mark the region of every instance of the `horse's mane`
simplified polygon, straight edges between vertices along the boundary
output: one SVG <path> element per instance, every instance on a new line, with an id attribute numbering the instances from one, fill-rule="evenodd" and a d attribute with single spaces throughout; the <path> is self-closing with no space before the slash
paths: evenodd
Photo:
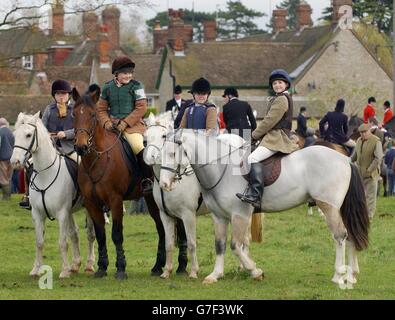
<path id="1" fill-rule="evenodd" d="M 75 103 L 75 107 L 80 106 L 78 105 L 82 104 L 86 105 L 95 109 L 96 107 L 96 105 L 92 99 L 92 97 L 88 94 L 84 94 L 79 97 L 79 98 Z"/>
<path id="2" fill-rule="evenodd" d="M 206 130 L 202 129 L 203 130 L 183 129 L 179 129 L 174 132 L 174 135 L 172 135 L 168 136 L 174 139 L 174 141 L 180 140 L 184 132 L 187 133 L 192 133 L 198 136 L 206 137 L 210 137 L 221 143 L 234 148 L 240 148 L 245 142 L 245 140 L 241 137 L 239 135 L 226 133 L 226 134 L 213 135 L 209 135 L 207 136 Z"/>

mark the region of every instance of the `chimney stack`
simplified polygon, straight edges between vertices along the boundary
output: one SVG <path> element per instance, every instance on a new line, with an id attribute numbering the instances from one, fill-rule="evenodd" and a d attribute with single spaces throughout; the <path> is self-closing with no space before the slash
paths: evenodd
<path id="1" fill-rule="evenodd" d="M 98 16 L 93 12 L 84 12 L 83 15 L 82 19 L 83 29 L 84 38 L 86 39 L 88 38 L 92 40 L 95 40 L 97 36 L 98 30 Z"/>
<path id="2" fill-rule="evenodd" d="M 353 1 L 351 0 L 332 0 L 333 12 L 332 18 L 332 22 L 333 26 L 336 26 L 338 23 L 341 17 L 343 16 L 344 12 L 339 13 L 339 11 L 340 7 L 344 5 L 353 6 Z"/>
<path id="3" fill-rule="evenodd" d="M 107 25 L 104 24 L 100 26 L 100 32 L 98 36 L 98 47 L 97 49 L 99 53 L 99 62 L 100 68 L 110 68 L 110 50 L 111 46 L 108 35 L 108 31 L 109 29 Z"/>
<path id="4" fill-rule="evenodd" d="M 102 18 L 103 24 L 107 25 L 108 29 L 108 32 L 107 32 L 110 45 L 110 51 L 112 51 L 116 50 L 120 48 L 120 26 L 119 22 L 120 18 L 120 13 L 119 9 L 115 6 L 107 6 L 102 12 Z"/>
<path id="5" fill-rule="evenodd" d="M 215 41 L 217 37 L 216 22 L 215 20 L 210 20 L 212 21 L 205 21 L 203 22 L 204 32 L 204 42 Z"/>
<path id="6" fill-rule="evenodd" d="M 296 9 L 297 23 L 297 29 L 300 30 L 304 28 L 305 27 L 311 26 L 313 25 L 311 17 L 312 11 L 311 6 L 304 1 L 302 1 L 299 5 L 298 4 Z"/>
<path id="7" fill-rule="evenodd" d="M 274 10 L 273 11 L 273 33 L 275 33 L 286 30 L 287 28 L 287 15 L 288 13 L 286 9 L 276 9 Z"/>
<path id="8" fill-rule="evenodd" d="M 52 35 L 56 37 L 63 37 L 64 35 L 64 6 L 62 2 L 58 0 L 57 0 L 52 7 Z"/>
<path id="9" fill-rule="evenodd" d="M 193 40 L 193 26 L 191 25 L 184 25 L 184 41 L 187 42 L 192 42 Z"/>
<path id="10" fill-rule="evenodd" d="M 162 29 L 160 25 L 160 21 L 158 20 L 156 20 L 153 32 L 153 53 L 158 53 L 161 49 L 165 47 L 167 43 L 168 34 L 168 30 L 166 29 Z"/>
<path id="11" fill-rule="evenodd" d="M 169 9 L 169 16 L 170 18 L 168 32 L 168 40 L 170 45 L 175 52 L 175 55 L 184 55 L 185 42 L 184 41 L 184 23 L 181 18 L 183 15 L 183 10 L 181 9 L 177 10 Z"/>

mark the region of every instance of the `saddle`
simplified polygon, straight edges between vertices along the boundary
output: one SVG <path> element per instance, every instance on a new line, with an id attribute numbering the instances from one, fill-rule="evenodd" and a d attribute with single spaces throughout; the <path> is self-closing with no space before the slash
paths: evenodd
<path id="1" fill-rule="evenodd" d="M 264 187 L 269 186 L 273 184 L 278 178 L 281 172 L 281 159 L 288 154 L 278 153 L 276 153 L 276 154 L 260 162 L 260 164 L 263 168 L 263 175 Z M 243 175 L 244 179 L 248 181 L 249 181 L 249 175 L 247 174 L 248 175 Z"/>

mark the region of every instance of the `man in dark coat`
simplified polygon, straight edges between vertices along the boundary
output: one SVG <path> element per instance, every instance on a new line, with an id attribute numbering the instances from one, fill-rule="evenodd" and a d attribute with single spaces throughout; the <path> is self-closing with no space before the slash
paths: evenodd
<path id="1" fill-rule="evenodd" d="M 347 115 L 344 114 L 345 101 L 342 99 L 338 99 L 336 106 L 335 111 L 327 113 L 321 120 L 319 124 L 320 132 L 321 137 L 326 140 L 330 142 L 342 145 L 353 148 L 355 147 L 355 142 L 347 137 L 348 127 L 348 120 Z M 329 124 L 327 130 L 325 130 L 325 124 Z"/>
<path id="2" fill-rule="evenodd" d="M 305 139 L 304 147 L 306 147 L 312 145 L 315 141 L 314 134 L 314 130 L 311 128 L 307 127 L 306 108 L 307 107 L 301 106 L 299 114 L 297 118 L 297 126 L 296 133 Z"/>
<path id="3" fill-rule="evenodd" d="M 257 127 L 255 118 L 253 114 L 251 106 L 246 102 L 238 99 L 238 93 L 236 89 L 232 87 L 229 87 L 224 90 L 223 98 L 224 96 L 226 103 L 223 107 L 223 118 L 226 125 L 226 129 L 230 134 L 233 129 L 237 129 L 239 136 L 243 137 L 246 139 L 250 139 L 250 135 L 253 130 Z M 248 129 L 249 134 L 248 138 L 243 136 L 243 129 Z"/>
<path id="4" fill-rule="evenodd" d="M 181 98 L 181 96 L 182 90 L 180 85 L 176 85 L 173 92 L 174 93 L 173 97 L 174 98 L 166 102 L 166 107 L 165 111 L 171 111 L 174 113 L 178 113 L 180 110 L 183 103 L 185 103 L 185 100 Z"/>

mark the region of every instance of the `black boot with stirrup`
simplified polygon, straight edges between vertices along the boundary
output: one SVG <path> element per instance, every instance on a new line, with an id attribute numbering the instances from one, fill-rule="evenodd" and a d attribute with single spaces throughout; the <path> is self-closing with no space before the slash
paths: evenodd
<path id="1" fill-rule="evenodd" d="M 138 161 L 139 166 L 142 171 L 143 178 L 141 182 L 142 190 L 143 194 L 147 194 L 152 193 L 153 185 L 152 179 L 153 175 L 153 171 L 151 166 L 147 165 L 144 160 L 144 148 L 143 150 L 139 152 L 136 156 Z"/>
<path id="2" fill-rule="evenodd" d="M 256 208 L 260 209 L 261 205 L 261 199 L 264 187 L 263 184 L 263 169 L 261 163 L 251 163 L 251 169 L 249 174 L 250 182 L 248 190 L 246 194 L 237 193 L 236 195 L 241 201 L 246 202 L 250 204 Z"/>

